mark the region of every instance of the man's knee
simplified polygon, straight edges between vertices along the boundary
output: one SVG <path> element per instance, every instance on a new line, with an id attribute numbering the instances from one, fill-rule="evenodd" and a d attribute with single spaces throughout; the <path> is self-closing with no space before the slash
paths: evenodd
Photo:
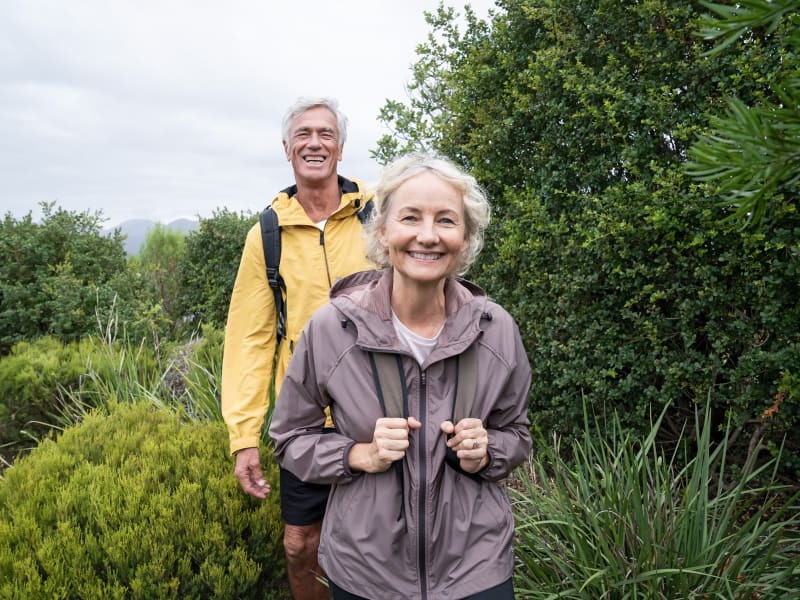
<path id="1" fill-rule="evenodd" d="M 291 561 L 316 560 L 316 554 L 319 543 L 321 524 L 316 524 L 300 526 L 290 525 L 286 524 L 284 534 L 284 547 L 287 558 Z"/>

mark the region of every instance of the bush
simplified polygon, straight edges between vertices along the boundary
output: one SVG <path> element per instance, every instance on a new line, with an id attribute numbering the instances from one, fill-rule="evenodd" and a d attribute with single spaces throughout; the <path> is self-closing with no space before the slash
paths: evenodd
<path id="1" fill-rule="evenodd" d="M 247 232 L 258 221 L 258 215 L 231 212 L 225 209 L 218 209 L 210 219 L 200 219 L 199 228 L 186 237 L 185 250 L 180 259 L 177 269 L 180 294 L 176 309 L 196 327 L 210 323 L 222 328 L 226 322 L 228 308 Z"/>
<path id="2" fill-rule="evenodd" d="M 117 229 L 109 238 L 101 234 L 102 213 L 71 212 L 58 208 L 52 203 L 42 203 L 42 220 L 35 224 L 30 213 L 18 221 L 8 212 L 0 225 L 0 254 L 4 257 L 0 264 L 0 355 L 6 354 L 14 343 L 49 334 L 65 341 L 73 341 L 96 330 L 96 311 L 104 312 L 112 306 L 117 295 L 125 297 L 126 261 L 122 235 Z"/>
<path id="3" fill-rule="evenodd" d="M 562 460 L 557 443 L 552 449 L 542 444 L 531 469 L 512 491 L 518 532 L 516 584 L 520 598 L 627 598 L 700 599 L 710 598 L 757 599 L 796 598 L 800 583 L 800 520 L 796 496 L 787 499 L 786 489 L 773 483 L 760 486 L 756 482 L 768 478 L 777 460 L 751 471 L 733 473 L 726 461 L 727 439 L 717 446 L 712 446 L 710 420 L 696 427 L 697 445 L 690 458 L 665 457 L 655 442 L 662 419 L 658 419 L 647 437 L 639 443 L 623 432 L 617 417 L 608 427 L 586 428 L 583 440 L 572 443 L 573 463 Z"/>
<path id="4" fill-rule="evenodd" d="M 0 483 L 0 598 L 284 598 L 288 596 L 283 585 L 284 563 L 277 493 L 261 503 L 241 493 L 226 453 L 227 439 L 223 424 L 186 422 L 174 414 L 153 408 L 148 402 L 115 406 L 110 415 L 92 414 L 79 426 L 69 429 L 56 441 L 49 440 L 6 471 Z M 270 459 L 264 473 L 270 481 L 277 481 L 276 464 Z"/>
<path id="5" fill-rule="evenodd" d="M 20 342 L 13 347 L 9 355 L 0 358 L 0 445 L 4 448 L 6 462 L 15 454 L 35 444 L 54 428 L 78 420 L 64 418 L 64 412 L 74 409 L 74 398 L 80 398 L 81 416 L 93 408 L 106 405 L 110 380 L 120 380 L 119 371 L 123 363 L 129 370 L 124 379 L 138 391 L 147 381 L 158 380 L 157 360 L 152 349 L 142 345 L 138 347 L 88 337 L 78 342 L 64 343 L 52 337 L 44 337 L 32 342 Z"/>

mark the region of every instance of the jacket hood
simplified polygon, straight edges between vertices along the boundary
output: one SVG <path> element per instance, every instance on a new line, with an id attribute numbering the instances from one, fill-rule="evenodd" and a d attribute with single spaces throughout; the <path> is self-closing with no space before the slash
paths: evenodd
<path id="1" fill-rule="evenodd" d="M 392 321 L 391 297 L 393 281 L 393 269 L 379 271 L 363 271 L 346 277 L 336 282 L 330 291 L 331 303 L 341 313 L 343 329 L 352 323 L 357 331 L 357 345 L 369 350 L 399 352 L 404 348 L 397 338 Z M 451 278 L 446 281 L 444 290 L 446 321 L 437 347 L 426 362 L 431 362 L 463 352 L 481 333 L 481 321 L 491 320 L 491 305 L 485 293 L 479 286 L 461 278 Z"/>

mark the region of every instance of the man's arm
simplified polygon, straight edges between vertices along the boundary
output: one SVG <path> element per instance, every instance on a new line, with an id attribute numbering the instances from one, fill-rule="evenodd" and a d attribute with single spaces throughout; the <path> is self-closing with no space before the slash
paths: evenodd
<path id="1" fill-rule="evenodd" d="M 230 434 L 230 451 L 234 453 L 245 448 L 258 448 L 265 415 L 269 406 L 273 359 L 275 352 L 275 313 L 274 298 L 266 280 L 265 266 L 259 226 L 255 225 L 248 233 L 231 299 L 226 327 L 222 369 L 222 389 L 221 410 Z"/>

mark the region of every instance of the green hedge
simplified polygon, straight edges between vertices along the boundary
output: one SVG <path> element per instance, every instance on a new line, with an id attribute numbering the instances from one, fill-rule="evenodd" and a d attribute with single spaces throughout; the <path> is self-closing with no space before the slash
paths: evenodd
<path id="1" fill-rule="evenodd" d="M 227 453 L 227 436 L 222 423 L 188 422 L 167 411 L 153 409 L 149 402 L 115 406 L 110 415 L 92 414 L 79 426 L 66 430 L 56 441 L 48 440 L 5 472 L 0 484 L 0 598 L 240 598 L 287 597 L 283 582 L 285 568 L 277 492 L 262 503 L 243 494 L 234 478 L 232 465 Z M 265 470 L 268 480 L 277 481 L 277 468 L 271 458 Z"/>

